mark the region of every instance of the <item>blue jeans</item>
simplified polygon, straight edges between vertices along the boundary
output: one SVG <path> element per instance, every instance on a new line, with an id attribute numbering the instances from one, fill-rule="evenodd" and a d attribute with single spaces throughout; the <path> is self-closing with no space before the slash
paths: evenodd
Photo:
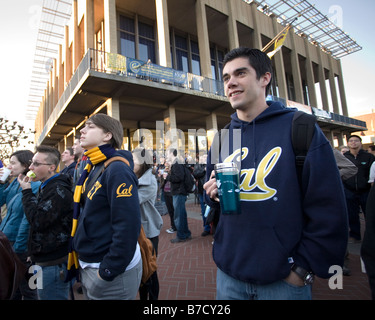
<path id="1" fill-rule="evenodd" d="M 217 271 L 217 294 L 216 299 L 219 300 L 312 300 L 312 285 L 301 286 L 297 286 L 290 284 L 283 280 L 277 281 L 273 283 L 265 285 L 257 285 L 235 279 L 225 273 L 218 268 Z"/>
<path id="2" fill-rule="evenodd" d="M 185 204 L 187 197 L 186 195 L 173 195 L 174 217 L 175 223 L 177 230 L 177 238 L 178 238 L 183 240 L 188 238 L 191 237 L 191 233 L 188 227 L 187 214 Z"/>
<path id="3" fill-rule="evenodd" d="M 41 267 L 42 269 L 43 289 L 38 289 L 38 295 L 40 300 L 68 300 L 69 292 L 69 283 L 65 283 L 64 281 L 66 274 L 66 264 L 58 264 L 60 265 L 49 266 L 45 266 Z"/>
<path id="4" fill-rule="evenodd" d="M 204 199 L 203 194 L 198 194 L 199 199 L 200 201 L 201 211 L 203 222 L 204 231 L 209 232 L 211 228 L 210 225 L 206 225 L 206 217 L 204 216 L 205 212 L 206 206 L 204 202 Z"/>

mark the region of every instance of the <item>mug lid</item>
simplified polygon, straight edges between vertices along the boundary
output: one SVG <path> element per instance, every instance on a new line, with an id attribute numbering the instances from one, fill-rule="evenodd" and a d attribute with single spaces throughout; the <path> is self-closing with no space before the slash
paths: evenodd
<path id="1" fill-rule="evenodd" d="M 214 168 L 216 169 L 214 170 L 227 169 L 233 168 L 237 169 L 237 167 L 236 163 L 232 162 L 225 162 L 223 163 L 219 163 L 215 164 Z"/>

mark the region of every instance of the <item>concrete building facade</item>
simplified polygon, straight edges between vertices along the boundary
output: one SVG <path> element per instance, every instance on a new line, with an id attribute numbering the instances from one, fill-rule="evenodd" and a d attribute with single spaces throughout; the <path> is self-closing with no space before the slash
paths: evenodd
<path id="1" fill-rule="evenodd" d="M 124 148 L 130 149 L 141 142 L 148 143 L 148 147 L 161 150 L 172 136 L 165 133 L 176 131 L 179 143 L 185 139 L 185 143 L 192 151 L 196 148 L 195 143 L 202 143 L 199 147 L 208 148 L 213 131 L 224 127 L 230 120 L 230 115 L 233 111 L 224 94 L 222 80 L 222 64 L 225 53 L 234 48 L 243 46 L 261 49 L 277 34 L 283 29 L 276 16 L 262 12 L 257 1 L 229 0 L 72 0 L 71 22 L 65 29 L 64 42 L 59 47 L 58 57 L 54 60 L 48 83 L 36 119 L 36 143 L 57 146 L 61 151 L 72 144 L 74 138 L 88 117 L 97 112 L 104 112 L 121 121 L 124 128 Z M 366 123 L 348 117 L 348 110 L 341 62 L 305 37 L 297 34 L 291 29 L 282 49 L 273 57 L 274 75 L 272 95 L 283 101 L 287 106 L 296 107 L 316 116 L 319 124 L 330 141 L 337 139 L 339 145 L 343 144 L 345 136 L 352 132 L 366 130 Z"/>

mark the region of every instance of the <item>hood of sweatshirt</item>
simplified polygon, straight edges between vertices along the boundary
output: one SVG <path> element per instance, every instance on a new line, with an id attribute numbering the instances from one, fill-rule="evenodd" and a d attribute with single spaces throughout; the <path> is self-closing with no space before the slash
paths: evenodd
<path id="1" fill-rule="evenodd" d="M 259 160 L 258 154 L 259 155 L 257 146 L 258 136 L 265 134 L 262 130 L 262 125 L 266 123 L 273 118 L 277 119 L 282 114 L 294 113 L 296 109 L 286 108 L 281 102 L 267 101 L 268 108 L 266 109 L 251 122 L 244 121 L 239 119 L 237 113 L 231 114 L 231 122 L 229 127 L 227 140 L 225 142 L 225 134 L 227 133 L 222 134 L 223 146 L 220 162 L 229 160 L 226 156 L 230 155 L 235 150 L 241 150 L 241 159 L 238 157 L 230 160 L 237 163 L 237 164 L 241 171 L 242 166 L 241 163 L 243 158 L 246 153 L 243 149 L 245 145 L 251 148 L 252 151 L 248 154 L 251 158 L 251 166 L 255 168 L 258 164 Z M 247 141 L 245 137 L 251 137 L 251 141 Z M 278 130 L 277 125 L 273 130 Z"/>
<path id="2" fill-rule="evenodd" d="M 122 157 L 128 161 L 131 169 L 133 170 L 134 168 L 134 164 L 133 157 L 131 152 L 126 150 L 116 150 L 115 155 L 114 153 L 113 157 L 119 156 Z"/>

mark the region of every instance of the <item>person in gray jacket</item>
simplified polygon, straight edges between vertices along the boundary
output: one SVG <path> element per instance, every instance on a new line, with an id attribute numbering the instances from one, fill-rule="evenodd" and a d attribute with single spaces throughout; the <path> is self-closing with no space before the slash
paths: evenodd
<path id="1" fill-rule="evenodd" d="M 157 256 L 158 252 L 159 235 L 163 224 L 163 221 L 158 210 L 155 208 L 155 202 L 157 195 L 157 181 L 155 176 L 152 172 L 153 158 L 152 152 L 143 148 L 137 148 L 133 151 L 134 167 L 134 171 L 138 179 L 138 193 L 140 205 L 141 217 L 141 222 L 147 238 L 149 238 L 152 243 Z M 157 300 L 159 292 L 159 284 L 156 271 L 149 279 L 139 290 L 141 300 Z"/>

